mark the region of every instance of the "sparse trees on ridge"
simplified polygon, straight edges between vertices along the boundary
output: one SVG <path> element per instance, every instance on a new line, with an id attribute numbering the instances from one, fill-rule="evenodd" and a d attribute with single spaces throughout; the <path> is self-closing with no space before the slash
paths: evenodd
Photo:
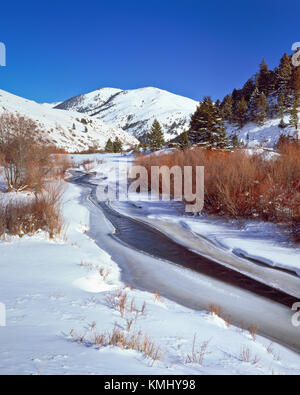
<path id="1" fill-rule="evenodd" d="M 114 147 L 113 143 L 111 139 L 108 139 L 108 140 L 105 147 L 105 151 L 108 153 L 114 153 Z"/>
<path id="2" fill-rule="evenodd" d="M 115 153 L 120 153 L 124 150 L 123 149 L 122 143 L 118 137 L 116 137 L 113 143 L 113 148 Z"/>
<path id="3" fill-rule="evenodd" d="M 107 142 L 105 147 L 105 151 L 108 153 L 119 153 L 123 151 L 123 148 L 122 143 L 118 137 L 116 137 L 113 143 L 110 137 Z"/>

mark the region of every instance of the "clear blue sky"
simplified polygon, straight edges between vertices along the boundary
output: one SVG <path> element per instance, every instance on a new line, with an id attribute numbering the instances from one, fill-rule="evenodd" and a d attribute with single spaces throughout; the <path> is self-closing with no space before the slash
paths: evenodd
<path id="1" fill-rule="evenodd" d="M 222 97 L 236 87 L 240 87 L 257 69 L 263 57 L 271 67 L 277 65 L 283 52 L 291 52 L 292 43 L 300 40 L 300 0 L 230 0 L 212 0 L 208 1 L 194 0 L 134 0 L 36 1 L 10 1 L 1 2 L 0 29 L 0 41 L 5 43 L 7 48 L 7 68 L 0 67 L 0 88 L 37 101 L 59 101 L 75 95 L 107 86 L 128 89 L 150 86 L 156 86 L 198 100 L 205 95 L 211 95 L 214 99 Z"/>

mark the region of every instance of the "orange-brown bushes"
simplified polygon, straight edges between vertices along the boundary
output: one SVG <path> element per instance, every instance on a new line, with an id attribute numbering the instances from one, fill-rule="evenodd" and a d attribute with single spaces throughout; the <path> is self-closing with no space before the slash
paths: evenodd
<path id="1" fill-rule="evenodd" d="M 63 179 L 66 173 L 69 169 L 75 168 L 75 164 L 74 162 L 69 155 L 63 154 L 58 154 L 60 155 L 55 155 L 53 158 L 53 164 L 52 168 L 51 175 L 52 176 L 57 179 Z"/>
<path id="2" fill-rule="evenodd" d="M 52 238 L 60 233 L 63 227 L 63 219 L 61 211 L 61 199 L 63 191 L 62 185 L 52 185 L 40 194 L 37 195 L 29 199 L 18 200 L 0 204 L 0 237 L 7 233 L 7 234 L 21 236 L 25 234 L 32 234 L 39 230 L 43 230 L 49 233 L 50 238 Z"/>
<path id="3" fill-rule="evenodd" d="M 63 178 L 65 171 L 73 165 L 67 155 L 53 154 L 53 147 L 41 143 L 42 134 L 39 125 L 32 120 L 18 114 L 4 112 L 0 117 L 0 161 L 7 184 L 8 191 L 18 191 L 29 190 L 33 192 L 32 198 L 28 198 L 20 200 L 17 196 L 8 203 L 0 202 L 0 236 L 6 233 L 22 236 L 24 234 L 33 233 L 40 229 L 47 231 L 52 238 L 61 231 L 63 224 L 61 213 L 61 201 L 63 189 L 62 184 L 52 184 L 54 178 Z"/>
<path id="4" fill-rule="evenodd" d="M 143 354 L 146 358 L 151 360 L 150 367 L 157 361 L 161 361 L 163 357 L 159 347 L 146 335 L 144 335 L 140 332 L 126 333 L 120 329 L 115 326 L 112 331 L 108 332 L 93 333 L 91 341 L 87 335 L 77 335 L 74 330 L 70 330 L 70 338 L 74 341 L 90 346 L 91 344 L 101 349 L 101 348 L 105 347 L 112 346 L 120 348 L 124 350 L 134 350 Z M 91 329 L 94 330 L 95 326 Z"/>
<path id="5" fill-rule="evenodd" d="M 178 164 L 183 170 L 183 166 L 205 166 L 205 199 L 204 210 L 209 213 L 236 218 L 259 218 L 268 221 L 289 223 L 294 229 L 296 233 L 299 229 L 300 219 L 300 145 L 296 143 L 291 143 L 281 146 L 279 155 L 269 160 L 264 159 L 262 155 L 249 155 L 242 150 L 237 150 L 233 152 L 207 150 L 199 148 L 195 148 L 169 153 L 145 155 L 138 155 L 134 164 L 146 167 L 151 181 L 151 166 L 166 166 L 170 168 Z"/>
<path id="6" fill-rule="evenodd" d="M 18 114 L 8 113 L 4 112 L 0 117 L 0 165 L 3 166 L 5 178 L 6 178 L 9 190 L 19 190 L 29 188 L 37 192 L 42 189 L 44 180 L 50 171 L 51 167 L 51 153 L 50 148 L 40 143 L 41 131 L 38 124 L 32 120 Z"/>

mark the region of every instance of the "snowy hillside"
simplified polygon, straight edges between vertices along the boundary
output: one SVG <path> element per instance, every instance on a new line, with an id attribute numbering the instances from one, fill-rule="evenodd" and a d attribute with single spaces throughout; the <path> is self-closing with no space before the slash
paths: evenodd
<path id="1" fill-rule="evenodd" d="M 87 150 L 91 146 L 96 146 L 103 149 L 106 143 L 109 138 L 114 139 L 117 135 L 124 145 L 134 145 L 138 142 L 136 139 L 121 129 L 111 126 L 100 120 L 75 112 L 70 112 L 53 109 L 49 105 L 37 103 L 14 95 L 0 89 L 0 113 L 6 110 L 13 113 L 17 112 L 30 118 L 37 122 L 45 133 L 43 139 L 47 143 L 53 144 L 70 152 L 81 151 Z"/>
<path id="2" fill-rule="evenodd" d="M 288 136 L 296 137 L 295 131 L 292 127 L 288 126 L 285 129 L 279 128 L 280 118 L 266 120 L 268 121 L 262 126 L 259 126 L 252 122 L 245 125 L 242 129 L 238 129 L 238 128 L 231 125 L 227 126 L 227 131 L 228 137 L 236 133 L 240 141 L 241 141 L 247 144 L 251 147 L 263 146 L 264 147 L 274 147 L 278 141 L 281 134 Z M 289 117 L 287 114 L 284 118 L 285 125 L 288 125 L 289 121 Z"/>
<path id="3" fill-rule="evenodd" d="M 155 118 L 161 123 L 167 140 L 171 139 L 189 126 L 190 117 L 195 111 L 198 103 L 191 99 L 176 95 L 166 91 L 151 87 L 141 89 L 124 91 L 119 89 L 105 88 L 86 94 L 77 96 L 60 104 L 55 108 L 67 110 L 74 110 L 92 116 L 93 118 L 100 119 L 112 125 L 123 129 L 135 136 L 139 136 L 150 131 L 153 122 Z"/>

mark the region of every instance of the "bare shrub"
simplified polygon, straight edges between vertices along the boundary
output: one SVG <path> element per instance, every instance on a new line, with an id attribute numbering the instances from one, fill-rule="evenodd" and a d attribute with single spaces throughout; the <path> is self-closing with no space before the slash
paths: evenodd
<path id="1" fill-rule="evenodd" d="M 130 313 L 134 313 L 136 317 L 136 318 L 140 315 L 144 315 L 146 310 L 146 302 L 144 302 L 142 306 L 140 308 L 136 306 L 134 298 L 129 298 L 127 293 L 126 290 L 122 289 L 112 294 L 111 293 L 106 296 L 106 301 L 109 307 L 113 308 L 118 311 L 119 311 L 122 318 L 124 318 L 126 314 Z"/>
<path id="2" fill-rule="evenodd" d="M 71 159 L 69 155 L 61 154 L 59 155 L 55 155 L 55 164 L 53 168 L 52 174 L 54 178 L 59 179 L 64 179 L 66 172 L 70 169 L 75 168 L 75 164 L 73 160 Z"/>
<path id="3" fill-rule="evenodd" d="M 110 332 L 95 333 L 91 339 L 87 338 L 87 333 L 84 335 L 77 335 L 74 330 L 70 330 L 70 336 L 74 341 L 88 345 L 92 344 L 100 348 L 110 346 L 118 347 L 122 349 L 129 350 L 134 350 L 140 352 L 145 355 L 145 357 L 152 360 L 152 367 L 154 362 L 162 359 L 162 355 L 160 349 L 147 335 L 143 335 L 141 332 L 135 333 L 129 333 L 125 334 L 123 331 L 116 327 Z"/>
<path id="4" fill-rule="evenodd" d="M 196 333 L 194 336 L 193 342 L 192 349 L 191 353 L 186 354 L 183 358 L 184 363 L 187 364 L 191 363 L 198 364 L 201 366 L 203 366 L 204 359 L 205 357 L 208 353 L 207 351 L 210 340 L 203 342 L 200 347 L 199 351 L 196 351 Z"/>
<path id="5" fill-rule="evenodd" d="M 256 365 L 259 363 L 260 359 L 257 355 L 253 356 L 251 351 L 249 347 L 243 346 L 238 357 L 236 358 L 242 362 L 246 363 L 250 363 L 254 365 Z"/>
<path id="6" fill-rule="evenodd" d="M 273 344 L 273 342 L 270 342 L 270 343 L 266 349 L 269 354 L 273 355 L 274 351 Z"/>
<path id="7" fill-rule="evenodd" d="M 0 237 L 7 233 L 11 235 L 16 235 L 21 237 L 26 234 L 33 234 L 39 230 L 43 230 L 49 233 L 50 239 L 59 234 L 60 234 L 63 228 L 63 219 L 61 211 L 61 199 L 63 191 L 63 188 L 61 184 L 51 185 L 45 190 L 31 199 L 13 201 L 0 205 Z"/>
<path id="8" fill-rule="evenodd" d="M 252 338 L 254 342 L 256 341 L 258 328 L 257 326 L 250 326 L 248 329 L 249 332 L 252 337 Z"/>
<path id="9" fill-rule="evenodd" d="M 103 268 L 105 267 L 101 267 L 99 270 L 99 274 L 101 278 L 102 278 L 104 282 L 106 282 L 109 275 L 110 275 L 110 270 L 108 269 Z"/>
<path id="10" fill-rule="evenodd" d="M 162 301 L 162 297 L 160 293 L 158 291 L 154 293 L 154 300 L 155 302 L 159 302 Z"/>
<path id="11" fill-rule="evenodd" d="M 84 160 L 80 165 L 82 166 L 85 171 L 85 172 L 89 173 L 90 172 L 95 168 L 95 164 L 94 161 L 90 160 Z"/>
<path id="12" fill-rule="evenodd" d="M 36 122 L 19 114 L 15 114 L 4 112 L 0 117 L 0 158 L 4 171 L 8 186 L 8 190 L 14 190 L 18 191 L 26 188 L 34 190 L 36 192 L 40 192 L 44 185 L 45 178 L 50 171 L 52 163 L 51 158 L 51 152 L 50 147 L 40 143 L 41 131 Z"/>
<path id="13" fill-rule="evenodd" d="M 227 315 L 225 319 L 226 327 L 229 328 L 230 328 L 231 324 L 231 319 L 233 318 L 229 315 Z"/>

